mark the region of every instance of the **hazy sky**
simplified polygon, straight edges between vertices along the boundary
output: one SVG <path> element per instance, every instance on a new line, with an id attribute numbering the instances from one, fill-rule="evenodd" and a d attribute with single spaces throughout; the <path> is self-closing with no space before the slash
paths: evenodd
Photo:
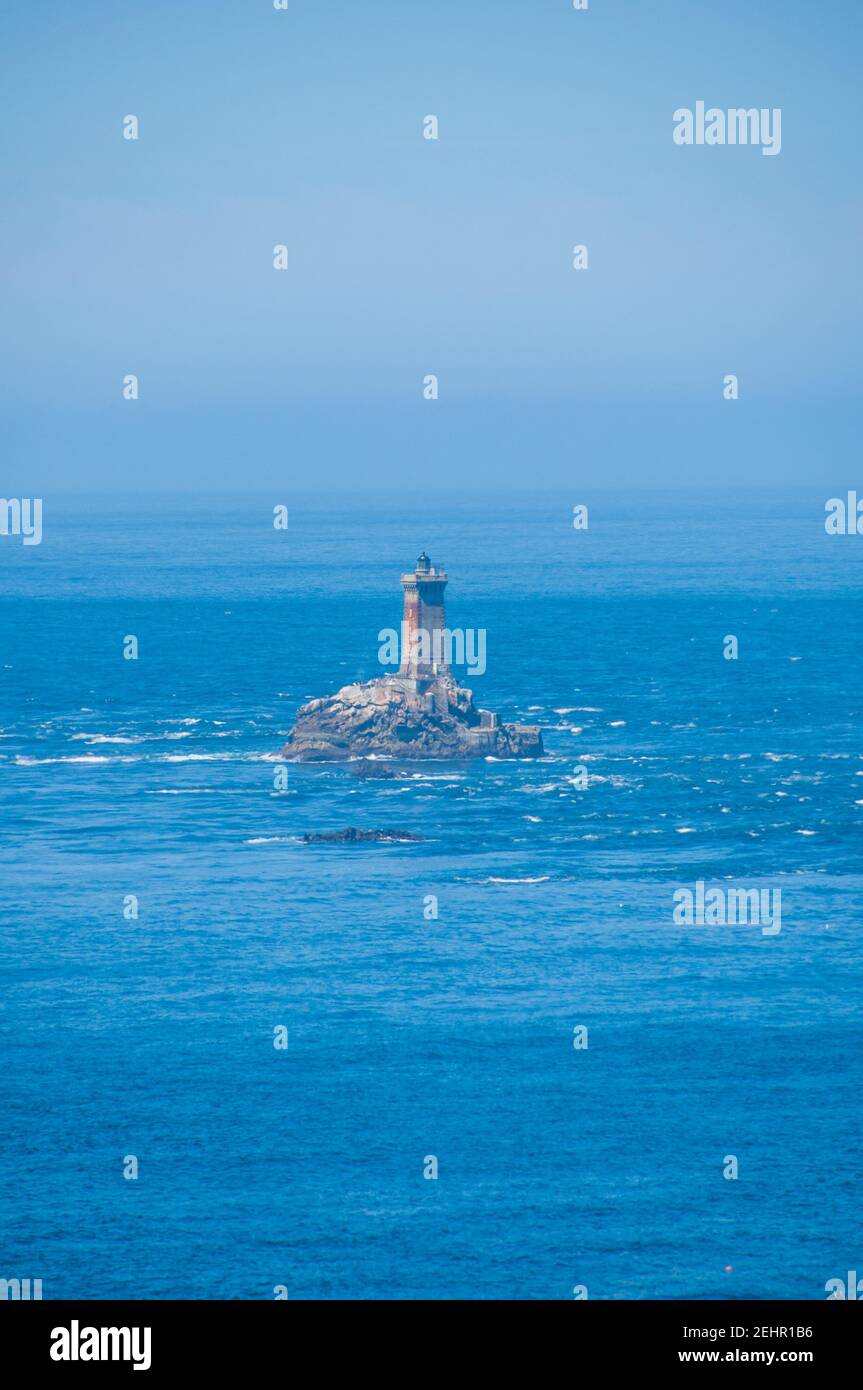
<path id="1" fill-rule="evenodd" d="M 860 483 L 859 351 L 861 199 L 861 0 L 591 0 L 585 13 L 563 0 L 295 0 L 281 13 L 267 0 L 4 0 L 0 24 L 3 212 L 0 251 L 4 307 L 0 391 L 6 437 L 1 493 L 35 495 L 53 488 L 197 488 L 603 484 Z M 709 106 L 782 108 L 782 150 L 674 145 L 672 112 L 701 100 Z M 139 375 L 141 399 L 122 400 L 124 374 Z M 740 400 L 722 400 L 724 374 L 739 375 Z M 439 375 L 440 400 L 422 400 L 425 373 Z M 573 244 L 588 245 L 589 270 L 572 270 Z M 272 269 L 274 244 L 288 244 L 288 272 Z M 138 115 L 140 140 L 122 139 L 122 118 Z M 438 116 L 439 140 L 422 139 L 423 117 Z"/>

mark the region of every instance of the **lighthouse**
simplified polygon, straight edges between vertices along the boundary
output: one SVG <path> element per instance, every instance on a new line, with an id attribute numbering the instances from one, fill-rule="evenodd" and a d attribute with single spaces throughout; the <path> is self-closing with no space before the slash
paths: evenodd
<path id="1" fill-rule="evenodd" d="M 447 573 L 440 566 L 434 566 L 424 551 L 417 560 L 415 570 L 401 575 L 404 597 L 403 616 L 401 632 L 401 654 L 400 677 L 416 680 L 433 680 L 440 676 L 449 674 L 449 667 L 446 659 L 444 591 L 448 581 Z"/>
<path id="2" fill-rule="evenodd" d="M 412 571 L 401 575 L 404 603 L 400 643 L 391 628 L 378 634 L 387 641 L 379 650 L 381 665 L 393 665 L 393 645 L 400 647 L 398 672 L 363 682 L 354 681 L 329 697 L 314 699 L 302 706 L 282 755 L 298 761 L 328 761 L 385 756 L 398 758 L 535 757 L 544 754 L 540 727 L 502 722 L 498 714 L 475 705 L 472 690 L 459 686 L 450 665 L 460 666 L 469 654 L 465 632 L 446 628 L 444 595 L 449 576 L 423 552 Z M 485 631 L 480 629 L 482 657 L 475 674 L 485 671 Z"/>

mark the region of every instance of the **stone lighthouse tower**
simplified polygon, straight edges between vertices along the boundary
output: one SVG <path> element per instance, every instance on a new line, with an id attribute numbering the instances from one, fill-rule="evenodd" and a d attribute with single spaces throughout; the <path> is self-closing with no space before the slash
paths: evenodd
<path id="1" fill-rule="evenodd" d="M 449 578 L 442 568 L 433 566 L 425 551 L 417 560 L 415 571 L 401 575 L 404 597 L 401 643 L 402 662 L 398 673 L 401 677 L 420 681 L 431 680 L 450 672 L 446 659 L 444 591 Z"/>

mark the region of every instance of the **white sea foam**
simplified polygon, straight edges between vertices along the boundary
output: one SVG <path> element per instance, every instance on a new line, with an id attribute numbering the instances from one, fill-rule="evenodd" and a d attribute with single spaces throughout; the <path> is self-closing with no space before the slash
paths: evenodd
<path id="1" fill-rule="evenodd" d="M 492 877 L 482 880 L 483 883 L 508 885 L 515 884 L 535 884 L 548 881 L 551 876 L 542 876 L 540 877 L 510 878 L 498 877 Z"/>
<path id="2" fill-rule="evenodd" d="M 270 760 L 270 755 L 260 755 L 225 753 L 203 753 L 173 754 L 167 753 L 157 755 L 154 760 L 158 762 L 167 763 L 209 762 L 244 761 L 259 761 Z"/>
<path id="3" fill-rule="evenodd" d="M 107 756 L 92 754 L 51 758 L 36 758 L 19 755 L 15 760 L 22 765 L 73 764 L 130 764 L 144 762 L 179 764 L 197 762 L 234 762 L 238 761 L 251 762 L 272 760 L 270 755 L 241 753 L 181 754 L 163 753 Z"/>
<path id="4" fill-rule="evenodd" d="M 249 845 L 273 844 L 278 843 L 299 843 L 299 838 L 295 836 L 273 836 L 269 837 L 256 837 L 244 840 L 243 843 Z"/>
<path id="5" fill-rule="evenodd" d="M 456 773 L 446 774 L 429 774 L 416 772 L 414 773 L 404 774 L 408 779 L 414 781 L 444 781 L 463 780 L 465 775 Z"/>
<path id="6" fill-rule="evenodd" d="M 97 734 L 76 733 L 70 736 L 70 741 L 83 741 L 93 745 L 104 744 L 133 744 L 143 741 L 140 736 L 128 736 Z"/>
<path id="7" fill-rule="evenodd" d="M 154 795 L 174 795 L 178 796 L 193 795 L 245 795 L 246 793 L 241 790 L 222 788 L 171 788 L 169 789 L 146 789 L 143 794 Z"/>
<path id="8" fill-rule="evenodd" d="M 108 744 L 139 744 L 154 741 L 164 741 L 185 739 L 193 736 L 189 731 L 150 734 L 128 735 L 115 735 L 78 733 L 71 735 L 71 741 L 83 741 L 91 745 Z"/>
<path id="9" fill-rule="evenodd" d="M 36 758 L 19 755 L 15 758 L 16 765 L 29 766 L 63 764 L 82 764 L 86 765 L 127 763 L 139 761 L 139 759 L 132 757 L 118 757 L 112 758 L 91 754 L 82 756 L 49 758 Z"/>

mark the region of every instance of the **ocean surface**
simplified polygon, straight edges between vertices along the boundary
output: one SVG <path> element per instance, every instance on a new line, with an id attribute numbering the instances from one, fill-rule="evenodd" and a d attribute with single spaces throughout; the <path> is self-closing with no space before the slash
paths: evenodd
<path id="1" fill-rule="evenodd" d="M 45 497 L 42 545 L 0 537 L 0 1033 L 0 1277 L 42 1278 L 45 1298 L 272 1298 L 280 1285 L 294 1298 L 571 1299 L 577 1285 L 597 1299 L 825 1298 L 825 1281 L 863 1267 L 861 1227 L 863 688 L 863 538 L 825 535 L 824 493 L 582 494 L 574 494 L 117 498 Z M 378 631 L 400 621 L 400 577 L 423 548 L 449 571 L 449 624 L 487 630 L 487 672 L 468 683 L 483 706 L 542 727 L 546 756 L 528 762 L 390 763 L 393 779 L 359 780 L 350 765 L 290 766 L 285 793 L 274 786 L 279 750 L 302 701 L 379 674 Z M 677 925 L 673 893 L 696 884 L 781 889 L 782 928 Z M 351 826 L 411 830 L 422 843 L 313 847 L 301 835 Z M 589 530 L 573 530 L 572 505 L 589 504 Z M 287 532 L 272 528 L 276 503 L 291 507 Z M 739 660 L 723 659 L 726 635 L 738 636 Z M 123 659 L 126 636 L 138 636 L 139 659 Z"/>

